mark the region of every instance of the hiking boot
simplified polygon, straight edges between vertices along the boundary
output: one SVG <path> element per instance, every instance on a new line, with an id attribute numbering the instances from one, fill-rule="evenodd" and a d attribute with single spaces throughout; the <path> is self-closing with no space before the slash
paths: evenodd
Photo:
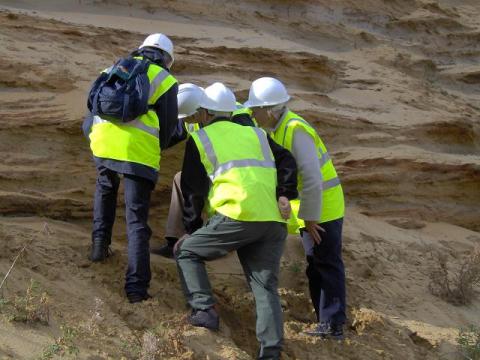
<path id="1" fill-rule="evenodd" d="M 192 314 L 188 316 L 188 321 L 191 325 L 199 327 L 204 327 L 211 330 L 215 330 L 215 331 L 219 330 L 219 317 L 215 309 L 213 307 L 206 310 L 193 309 Z"/>
<path id="2" fill-rule="evenodd" d="M 316 336 L 324 338 L 329 338 L 337 340 L 344 340 L 343 328 L 343 324 L 332 323 L 324 322 L 320 322 L 314 330 L 306 331 L 305 334 L 312 336 Z"/>
<path id="3" fill-rule="evenodd" d="M 138 303 L 149 299 L 153 297 L 147 293 L 143 294 L 133 293 L 127 294 L 127 296 L 130 303 Z"/>
<path id="4" fill-rule="evenodd" d="M 92 243 L 90 259 L 93 262 L 99 262 L 104 261 L 108 256 L 109 258 L 109 243 L 107 240 L 100 238 L 93 238 Z"/>
<path id="5" fill-rule="evenodd" d="M 172 259 L 174 256 L 173 252 L 174 246 L 174 245 L 167 244 L 160 247 L 152 247 L 150 250 L 151 253 L 154 254 L 162 256 L 166 258 L 168 258 Z"/>

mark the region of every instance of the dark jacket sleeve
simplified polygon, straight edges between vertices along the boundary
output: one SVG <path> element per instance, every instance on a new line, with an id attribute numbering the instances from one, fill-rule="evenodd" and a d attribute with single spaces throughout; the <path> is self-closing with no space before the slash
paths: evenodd
<path id="1" fill-rule="evenodd" d="M 93 124 L 93 116 L 91 112 L 88 112 L 86 115 L 82 124 L 82 129 L 84 136 L 88 139 L 86 140 L 90 140 L 89 137 Z"/>
<path id="2" fill-rule="evenodd" d="M 277 170 L 277 200 L 280 196 L 284 196 L 291 200 L 298 197 L 297 182 L 297 166 L 293 155 L 286 149 L 276 143 L 271 137 L 267 135 L 270 147 L 274 156 Z"/>
<path id="3" fill-rule="evenodd" d="M 169 148 L 175 145 L 184 140 L 188 138 L 188 132 L 186 128 L 185 124 L 183 120 L 179 119 L 176 126 L 175 127 L 169 143 L 167 147 Z"/>
<path id="4" fill-rule="evenodd" d="M 174 133 L 176 129 L 178 122 L 178 105 L 177 100 L 178 86 L 179 85 L 175 84 L 164 94 L 161 96 L 153 106 L 155 110 L 160 121 L 160 143 L 161 149 L 166 149 L 170 142 L 170 140 Z"/>
<path id="5" fill-rule="evenodd" d="M 255 126 L 255 124 L 250 116 L 247 114 L 242 113 L 242 114 L 233 115 L 231 121 L 240 125 L 247 126 Z"/>
<path id="6" fill-rule="evenodd" d="M 204 224 L 201 216 L 206 200 L 207 200 L 210 187 L 210 180 L 200 159 L 200 155 L 193 139 L 189 138 L 186 143 L 184 159 L 182 168 L 181 185 L 181 189 L 184 201 L 183 220 L 187 234 L 192 234 Z"/>

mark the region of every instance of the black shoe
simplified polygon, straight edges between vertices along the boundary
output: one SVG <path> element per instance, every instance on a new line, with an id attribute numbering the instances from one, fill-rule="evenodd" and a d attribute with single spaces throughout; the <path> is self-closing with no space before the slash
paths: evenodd
<path id="1" fill-rule="evenodd" d="M 332 323 L 330 326 L 330 333 L 326 336 L 328 337 L 337 340 L 343 340 L 344 338 L 343 324 Z"/>
<path id="2" fill-rule="evenodd" d="M 343 324 L 332 323 L 324 322 L 320 322 L 314 330 L 304 332 L 308 335 L 312 336 L 316 336 L 324 338 L 329 338 L 337 340 L 344 340 L 343 328 Z"/>
<path id="3" fill-rule="evenodd" d="M 153 297 L 148 294 L 149 293 L 141 294 L 135 293 L 131 293 L 126 295 L 130 303 L 138 303 L 149 299 Z"/>
<path id="4" fill-rule="evenodd" d="M 168 258 L 173 258 L 174 256 L 173 252 L 174 246 L 169 244 L 167 244 L 160 247 L 152 247 L 150 250 L 151 253 L 154 254 L 162 256 Z"/>
<path id="5" fill-rule="evenodd" d="M 91 253 L 90 260 L 93 262 L 99 262 L 104 261 L 108 256 L 109 258 L 109 241 L 106 240 L 101 238 L 94 238 L 92 241 Z"/>
<path id="6" fill-rule="evenodd" d="M 215 309 L 213 307 L 206 310 L 200 310 L 196 309 L 192 310 L 192 314 L 188 316 L 188 321 L 191 325 L 199 327 L 204 327 L 211 330 L 215 330 L 215 331 L 219 330 L 219 317 Z"/>

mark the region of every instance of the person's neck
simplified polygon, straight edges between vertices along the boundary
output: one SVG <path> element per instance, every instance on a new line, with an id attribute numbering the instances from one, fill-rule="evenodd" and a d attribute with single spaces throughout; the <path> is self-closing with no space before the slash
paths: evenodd
<path id="1" fill-rule="evenodd" d="M 228 117 L 224 116 L 215 116 L 208 120 L 207 120 L 206 124 L 203 125 L 204 127 L 220 121 L 230 121 L 230 119 Z"/>
<path id="2" fill-rule="evenodd" d="M 275 130 L 275 129 L 287 110 L 287 108 L 286 108 L 282 111 L 280 111 L 276 113 L 272 114 L 272 116 L 269 116 L 266 126 L 267 128 L 271 130 Z"/>
<path id="3" fill-rule="evenodd" d="M 274 117 L 271 117 L 269 116 L 265 124 L 265 127 L 269 129 L 273 129 L 276 124 L 278 120 Z"/>

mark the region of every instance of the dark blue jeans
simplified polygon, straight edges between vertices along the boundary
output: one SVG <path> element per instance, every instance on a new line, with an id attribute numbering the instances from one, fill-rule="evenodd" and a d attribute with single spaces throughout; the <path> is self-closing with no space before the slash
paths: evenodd
<path id="1" fill-rule="evenodd" d="M 322 239 L 321 244 L 314 244 L 312 253 L 307 256 L 308 265 L 306 271 L 309 283 L 310 296 L 319 322 L 328 322 L 344 324 L 346 320 L 346 301 L 345 278 L 345 271 L 341 253 L 342 249 L 342 236 L 343 218 L 319 224 L 326 232 L 319 232 Z M 302 231 L 302 237 L 309 236 L 309 233 Z"/>
<path id="2" fill-rule="evenodd" d="M 128 245 L 128 263 L 125 288 L 127 294 L 136 294 L 145 295 L 151 279 L 149 245 L 149 240 L 151 236 L 151 230 L 148 224 L 148 217 L 151 193 L 154 187 L 152 182 L 144 178 L 132 175 L 124 174 L 125 205 Z M 100 238 L 111 243 L 112 230 L 115 218 L 118 191 L 120 180 L 118 173 L 105 167 L 101 166 L 97 168 L 98 174 L 94 202 L 94 214 L 92 238 Z"/>

